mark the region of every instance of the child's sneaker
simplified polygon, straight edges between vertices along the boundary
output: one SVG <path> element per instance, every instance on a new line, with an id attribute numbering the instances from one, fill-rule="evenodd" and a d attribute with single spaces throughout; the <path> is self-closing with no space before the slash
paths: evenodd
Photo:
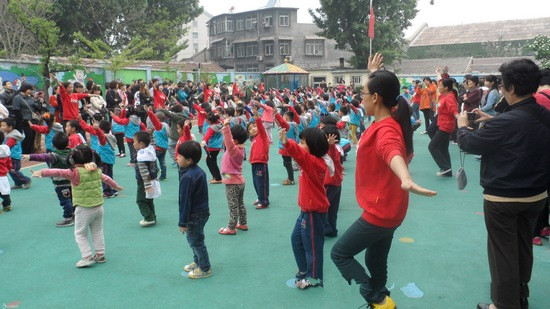
<path id="1" fill-rule="evenodd" d="M 543 245 L 542 240 L 542 238 L 540 237 L 534 237 L 532 241 L 533 246 L 534 245 L 541 246 Z"/>
<path id="2" fill-rule="evenodd" d="M 219 234 L 226 235 L 236 235 L 236 230 L 234 229 L 230 229 L 227 227 L 222 227 L 221 229 L 220 227 Z"/>
<path id="3" fill-rule="evenodd" d="M 95 264 L 95 261 L 93 257 L 91 256 L 92 257 L 82 259 L 76 263 L 76 267 L 79 268 L 87 267 L 92 265 Z"/>
<path id="4" fill-rule="evenodd" d="M 93 258 L 95 262 L 95 263 L 99 263 L 101 264 L 106 262 L 106 258 L 104 254 L 100 255 L 95 255 Z"/>
<path id="5" fill-rule="evenodd" d="M 302 280 L 296 280 L 295 284 L 297 288 L 304 290 L 313 287 L 320 287 L 324 286 L 320 283 L 312 284 L 309 280 L 305 279 L 300 279 Z"/>
<path id="6" fill-rule="evenodd" d="M 147 221 L 143 219 L 143 220 L 140 221 L 139 224 L 144 227 L 149 226 L 156 224 L 156 221 L 155 220 L 151 221 Z"/>
<path id="7" fill-rule="evenodd" d="M 73 226 L 74 224 L 74 218 L 72 217 L 70 218 L 65 218 L 58 222 L 56 224 L 57 227 L 66 227 Z"/>
<path id="8" fill-rule="evenodd" d="M 248 230 L 248 226 L 246 225 L 241 225 L 239 222 L 236 226 L 236 230 L 237 229 L 241 230 L 246 231 Z"/>
<path id="9" fill-rule="evenodd" d="M 372 309 L 395 309 L 396 307 L 396 305 L 392 298 L 391 298 L 388 296 L 386 296 L 384 302 L 384 304 L 371 303 L 370 305 Z"/>
<path id="10" fill-rule="evenodd" d="M 283 185 L 293 185 L 296 183 L 292 180 L 287 179 L 283 181 L 282 184 Z"/>
<path id="11" fill-rule="evenodd" d="M 258 210 L 265 209 L 269 207 L 268 205 L 263 205 L 259 203 L 258 203 L 255 208 Z"/>
<path id="12" fill-rule="evenodd" d="M 11 205 L 5 205 L 7 206 L 3 206 L 3 210 L 4 212 L 8 212 L 11 211 L 12 207 L 11 209 Z"/>
<path id="13" fill-rule="evenodd" d="M 210 269 L 209 268 L 206 272 L 197 267 L 188 273 L 188 277 L 192 279 L 198 279 L 210 277 L 212 276 L 212 270 Z"/>
<path id="14" fill-rule="evenodd" d="M 254 207 L 255 206 L 259 204 L 260 203 L 259 200 L 255 200 L 257 201 L 253 202 Z"/>
<path id="15" fill-rule="evenodd" d="M 540 236 L 545 237 L 550 236 L 550 227 L 546 227 L 541 231 Z"/>
<path id="16" fill-rule="evenodd" d="M 26 189 L 28 189 L 31 185 L 32 181 L 30 178 L 29 181 L 25 184 L 22 185 L 21 188 Z"/>
<path id="17" fill-rule="evenodd" d="M 11 188 L 13 190 L 17 189 L 21 189 L 23 187 L 20 185 L 12 185 Z"/>
<path id="18" fill-rule="evenodd" d="M 133 163 L 128 163 L 127 166 L 129 167 L 133 167 L 136 165 Z"/>
<path id="19" fill-rule="evenodd" d="M 120 156 L 120 158 L 122 158 L 126 157 L 125 153 L 121 153 Z"/>
<path id="20" fill-rule="evenodd" d="M 184 266 L 183 269 L 186 272 L 190 272 L 197 268 L 198 268 L 198 264 L 194 262 L 193 262 L 189 264 Z"/>

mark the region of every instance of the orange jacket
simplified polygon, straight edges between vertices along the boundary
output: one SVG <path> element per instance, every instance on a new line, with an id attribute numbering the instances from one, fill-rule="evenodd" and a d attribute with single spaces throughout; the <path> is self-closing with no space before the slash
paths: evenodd
<path id="1" fill-rule="evenodd" d="M 421 93 L 420 109 L 429 109 L 430 107 L 430 101 L 434 101 L 434 105 L 432 109 L 435 111 L 435 102 L 437 94 L 437 87 L 435 84 L 431 84 L 430 86 L 426 88 L 422 88 L 420 93 Z"/>

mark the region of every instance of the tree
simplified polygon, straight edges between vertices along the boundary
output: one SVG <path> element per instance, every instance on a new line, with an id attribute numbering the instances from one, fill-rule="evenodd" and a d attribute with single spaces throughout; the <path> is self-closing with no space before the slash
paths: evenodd
<path id="1" fill-rule="evenodd" d="M 538 35 L 528 44 L 528 48 L 534 51 L 536 60 L 541 60 L 541 66 L 545 68 L 550 68 L 550 38 L 543 35 Z"/>
<path id="2" fill-rule="evenodd" d="M 47 90 L 50 86 L 49 77 L 51 70 L 51 58 L 55 55 L 58 50 L 59 33 L 60 31 L 54 22 L 54 18 L 57 13 L 57 8 L 55 4 L 55 0 L 19 0 L 17 1 L 10 1 L 9 6 L 9 12 L 14 16 L 15 20 L 25 28 L 32 36 L 36 43 L 36 50 L 40 56 L 41 73 L 45 81 L 44 86 L 44 93 L 47 94 Z"/>
<path id="3" fill-rule="evenodd" d="M 74 38 L 73 34 L 77 29 L 83 36 L 91 41 L 100 40 L 114 50 L 123 49 L 137 36 L 148 42 L 154 53 L 150 55 L 148 59 L 163 60 L 171 59 L 187 45 L 178 42 L 182 36 L 187 30 L 183 26 L 201 14 L 203 9 L 199 5 L 198 0 L 82 0 L 78 1 L 70 0 L 58 0 L 63 12 L 57 19 L 58 26 L 62 29 L 61 36 L 62 43 L 67 47 L 69 51 L 74 52 L 73 42 Z"/>
<path id="4" fill-rule="evenodd" d="M 124 48 L 117 50 L 113 50 L 111 46 L 99 39 L 92 41 L 86 38 L 78 31 L 74 36 L 76 40 L 76 45 L 80 47 L 79 54 L 96 59 L 102 59 L 106 62 L 105 69 L 112 71 L 114 75 L 113 77 L 116 81 L 116 73 L 127 66 L 132 64 L 139 60 L 149 57 L 155 52 L 149 47 L 148 48 L 149 42 L 138 36 L 133 38 Z"/>
<path id="5" fill-rule="evenodd" d="M 19 23 L 15 16 L 9 12 L 9 0 L 0 0 L 0 41 L 3 47 L 4 54 L 1 56 L 11 59 L 19 58 L 22 53 L 29 50 L 29 46 L 33 44 L 34 42 L 30 33 L 23 25 Z"/>
<path id="6" fill-rule="evenodd" d="M 363 69 L 367 67 L 369 52 L 369 39 L 368 35 L 369 15 L 369 0 L 350 0 L 345 2 L 330 0 L 320 0 L 321 7 L 314 10 L 310 9 L 309 12 L 315 23 L 321 30 L 318 34 L 326 38 L 335 40 L 337 49 L 345 50 L 350 49 L 356 54 L 347 61 L 355 67 Z M 403 58 L 405 42 L 403 30 L 411 25 L 411 20 L 417 15 L 416 0 L 373 0 L 376 24 L 375 29 L 375 37 L 372 48 L 374 52 L 383 53 L 386 65 Z"/>

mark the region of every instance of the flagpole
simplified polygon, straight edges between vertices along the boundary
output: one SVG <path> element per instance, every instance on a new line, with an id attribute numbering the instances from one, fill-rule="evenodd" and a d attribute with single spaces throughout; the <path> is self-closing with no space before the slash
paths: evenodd
<path id="1" fill-rule="evenodd" d="M 370 40 L 369 49 L 369 58 L 372 57 L 372 42 L 373 40 L 371 36 Z M 369 9 L 371 9 L 373 4 L 372 5 L 372 0 L 370 0 L 370 5 Z M 369 19 L 373 17 L 371 16 L 373 15 L 369 14 Z M 369 28 L 371 23 L 369 21 Z M 369 10 L 369 12 L 372 12 L 372 10 Z M 370 29 L 369 30 L 370 32 Z"/>

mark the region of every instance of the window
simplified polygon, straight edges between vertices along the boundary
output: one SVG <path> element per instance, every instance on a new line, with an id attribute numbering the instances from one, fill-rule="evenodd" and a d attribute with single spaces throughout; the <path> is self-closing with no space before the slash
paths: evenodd
<path id="1" fill-rule="evenodd" d="M 339 84 L 342 80 L 342 82 L 346 82 L 345 81 L 343 76 L 334 76 L 334 84 Z"/>
<path id="2" fill-rule="evenodd" d="M 266 64 L 266 70 L 265 68 L 266 71 L 272 68 L 273 68 L 274 65 L 270 63 L 271 64 Z"/>
<path id="3" fill-rule="evenodd" d="M 236 56 L 237 58 L 241 58 L 245 57 L 245 45 L 243 44 L 239 44 L 238 46 L 237 44 L 236 52 Z"/>
<path id="4" fill-rule="evenodd" d="M 246 67 L 243 65 L 237 65 L 235 69 L 238 72 L 244 72 L 246 71 Z"/>
<path id="5" fill-rule="evenodd" d="M 284 13 L 279 16 L 279 26 L 290 26 L 289 21 L 289 17 L 288 13 Z"/>
<path id="6" fill-rule="evenodd" d="M 306 55 L 322 56 L 324 48 L 323 47 L 323 43 L 306 43 Z"/>
<path id="7" fill-rule="evenodd" d="M 267 16 L 264 16 L 264 23 L 263 21 L 264 27 L 272 27 L 273 25 L 273 19 L 271 15 Z"/>
<path id="8" fill-rule="evenodd" d="M 234 28 L 233 26 L 234 26 L 233 20 L 229 19 L 227 20 L 226 21 L 227 24 L 226 28 L 228 32 L 233 32 Z"/>
<path id="9" fill-rule="evenodd" d="M 221 33 L 225 32 L 225 21 L 220 21 L 216 22 L 216 33 Z"/>
<path id="10" fill-rule="evenodd" d="M 290 55 L 290 43 L 280 43 L 280 55 Z"/>
<path id="11" fill-rule="evenodd" d="M 193 20 L 192 23 L 192 27 L 198 27 L 198 23 L 197 20 Z"/>
<path id="12" fill-rule="evenodd" d="M 247 68 L 247 72 L 258 72 L 258 65 L 256 64 L 254 65 L 248 65 Z"/>
<path id="13" fill-rule="evenodd" d="M 210 25 L 210 34 L 211 36 L 216 35 L 216 22 L 214 21 L 212 21 Z"/>
<path id="14" fill-rule="evenodd" d="M 194 43 L 193 46 L 194 53 L 198 53 L 199 47 L 198 48 L 198 43 Z"/>
<path id="15" fill-rule="evenodd" d="M 360 85 L 362 82 L 362 77 L 360 76 L 353 76 L 351 77 L 352 83 L 353 83 L 357 85 Z"/>
<path id="16" fill-rule="evenodd" d="M 313 84 L 314 88 L 320 87 L 320 84 L 327 79 L 324 77 L 313 77 Z"/>
<path id="17" fill-rule="evenodd" d="M 251 15 L 246 18 L 246 28 L 247 30 L 256 29 L 257 20 L 256 15 Z"/>
<path id="18" fill-rule="evenodd" d="M 246 56 L 248 57 L 253 56 L 257 56 L 258 54 L 258 44 L 256 43 L 248 43 L 250 44 L 246 44 Z"/>
<path id="19" fill-rule="evenodd" d="M 244 30 L 244 27 L 245 23 L 244 19 L 237 19 L 236 21 L 235 30 L 240 31 Z"/>
<path id="20" fill-rule="evenodd" d="M 197 37 L 198 39 L 198 32 L 193 32 L 192 35 L 192 37 L 196 39 Z"/>
<path id="21" fill-rule="evenodd" d="M 272 43 L 266 43 L 264 46 L 264 52 L 265 56 L 273 56 L 274 48 L 274 44 Z"/>

